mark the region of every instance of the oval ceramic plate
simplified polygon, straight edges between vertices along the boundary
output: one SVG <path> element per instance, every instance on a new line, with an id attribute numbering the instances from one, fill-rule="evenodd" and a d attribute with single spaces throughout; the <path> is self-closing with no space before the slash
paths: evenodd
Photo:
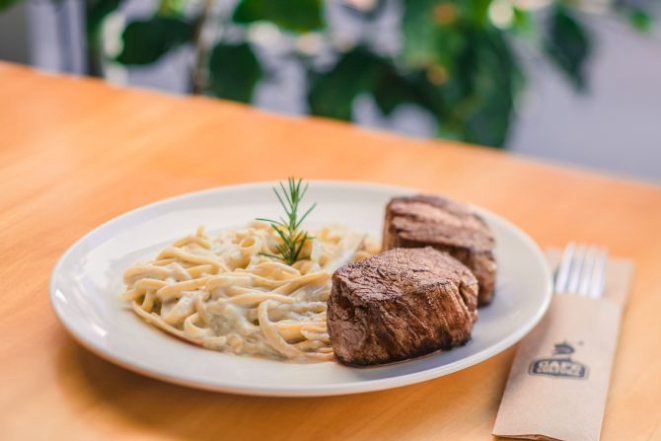
<path id="1" fill-rule="evenodd" d="M 534 242 L 514 225 L 487 211 L 477 208 L 494 232 L 497 244 L 495 252 L 498 264 L 496 296 L 491 305 L 481 309 L 470 341 L 462 347 L 387 366 L 368 368 L 350 368 L 334 362 L 296 364 L 220 353 L 194 346 L 166 334 L 140 320 L 120 299 L 123 288 L 122 275 L 127 268 L 138 261 L 151 258 L 169 242 L 191 233 L 201 224 L 212 230 L 239 226 L 256 217 L 270 217 L 279 214 L 279 208 L 271 190 L 273 182 L 205 190 L 169 199 L 134 210 L 104 224 L 87 234 L 66 251 L 53 270 L 50 285 L 51 303 L 61 322 L 79 342 L 100 356 L 127 368 L 152 377 L 188 386 L 218 391 L 256 395 L 287 396 L 314 396 L 347 394 L 387 389 L 424 381 L 464 369 L 491 357 L 509 347 L 530 331 L 545 313 L 551 298 L 551 276 L 542 254 Z M 306 224 L 311 228 L 331 221 L 341 222 L 379 238 L 386 204 L 392 196 L 416 193 L 410 189 L 368 184 L 312 181 L 305 201 L 318 203 Z"/>

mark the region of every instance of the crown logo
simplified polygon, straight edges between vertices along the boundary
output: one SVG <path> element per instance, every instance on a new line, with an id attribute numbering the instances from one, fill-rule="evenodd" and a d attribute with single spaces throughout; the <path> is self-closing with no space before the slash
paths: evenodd
<path id="1" fill-rule="evenodd" d="M 568 355 L 574 353 L 575 351 L 574 347 L 570 345 L 570 344 L 566 342 L 562 342 L 562 343 L 555 344 L 554 347 L 553 355 Z"/>

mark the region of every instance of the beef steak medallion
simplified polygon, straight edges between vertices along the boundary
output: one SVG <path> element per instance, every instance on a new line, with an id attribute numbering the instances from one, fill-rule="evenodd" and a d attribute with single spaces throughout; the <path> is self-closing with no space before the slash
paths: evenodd
<path id="1" fill-rule="evenodd" d="M 469 268 L 478 280 L 479 286 L 479 306 L 488 305 L 493 297 L 495 283 L 496 265 L 493 253 L 495 242 L 493 235 L 486 223 L 467 206 L 439 196 L 429 195 L 418 195 L 416 196 L 393 198 L 387 206 L 383 234 L 383 249 L 402 248 L 410 248 L 430 246 L 450 254 Z"/>
<path id="2" fill-rule="evenodd" d="M 337 358 L 344 363 L 354 365 L 372 365 L 393 362 L 426 354 L 441 349 L 448 349 L 465 343 L 470 337 L 473 325 L 477 318 L 477 281 L 474 276 L 465 266 L 449 255 L 430 247 L 411 249 L 393 249 L 352 264 L 341 267 L 333 275 L 331 292 L 328 304 L 328 327 L 333 349 Z"/>

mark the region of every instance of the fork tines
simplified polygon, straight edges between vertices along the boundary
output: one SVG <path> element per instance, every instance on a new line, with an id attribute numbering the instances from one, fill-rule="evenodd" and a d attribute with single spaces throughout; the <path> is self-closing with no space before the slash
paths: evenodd
<path id="1" fill-rule="evenodd" d="M 556 275 L 555 286 L 555 294 L 571 294 L 599 299 L 603 293 L 605 277 L 605 273 L 608 260 L 608 254 L 605 249 L 594 246 L 588 246 L 584 244 L 576 245 L 571 241 L 564 250 L 559 268 Z"/>

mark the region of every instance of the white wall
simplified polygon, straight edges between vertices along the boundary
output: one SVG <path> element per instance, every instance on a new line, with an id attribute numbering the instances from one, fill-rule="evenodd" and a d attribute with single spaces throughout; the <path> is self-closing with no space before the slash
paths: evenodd
<path id="1" fill-rule="evenodd" d="M 661 35 L 643 35 L 632 32 L 631 28 L 618 21 L 601 17 L 591 21 L 597 44 L 590 70 L 590 91 L 584 95 L 574 93 L 556 71 L 543 64 L 536 63 L 531 70 L 531 88 L 510 140 L 510 151 L 526 155 L 573 163 L 621 174 L 637 176 L 661 182 Z"/>

